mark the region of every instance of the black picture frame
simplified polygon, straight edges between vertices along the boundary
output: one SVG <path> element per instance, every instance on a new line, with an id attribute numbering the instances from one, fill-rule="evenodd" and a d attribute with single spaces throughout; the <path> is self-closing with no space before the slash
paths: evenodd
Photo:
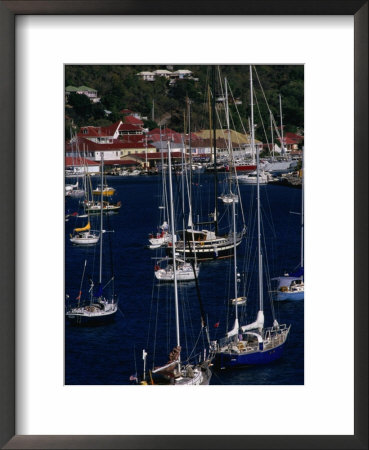
<path id="1" fill-rule="evenodd" d="M 0 225 L 0 274 L 1 286 L 0 338 L 0 445 L 7 449 L 91 449 L 98 448 L 121 449 L 244 449 L 368 449 L 368 128 L 368 0 L 237 0 L 226 2 L 211 0 L 176 2 L 169 0 L 68 0 L 26 0 L 0 1 L 0 134 L 1 138 L 0 187 L 4 197 Z M 355 147 L 354 164 L 355 215 L 354 220 L 354 309 L 354 337 L 355 341 L 354 356 L 354 435 L 297 436 L 246 436 L 242 435 L 222 436 L 63 436 L 15 436 L 15 373 L 15 301 L 16 283 L 22 283 L 15 278 L 15 223 L 15 191 L 15 16 L 23 14 L 80 14 L 85 15 L 87 10 L 90 15 L 118 14 L 181 15 L 211 14 L 220 15 L 352 15 L 354 19 L 354 82 Z M 337 363 L 336 371 L 344 361 Z"/>

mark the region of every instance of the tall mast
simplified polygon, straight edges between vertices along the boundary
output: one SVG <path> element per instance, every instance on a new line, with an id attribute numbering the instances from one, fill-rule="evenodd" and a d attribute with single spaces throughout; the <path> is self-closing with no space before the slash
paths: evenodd
<path id="1" fill-rule="evenodd" d="M 189 98 L 187 96 L 188 110 L 188 125 L 189 145 L 189 154 L 190 174 L 190 187 L 189 194 L 190 200 L 191 202 L 192 194 L 192 149 L 191 130 L 191 102 Z"/>
<path id="2" fill-rule="evenodd" d="M 271 138 L 272 152 L 272 156 L 274 160 L 274 141 L 273 124 L 273 116 L 271 111 L 269 111 L 270 113 L 270 120 L 271 134 Z"/>
<path id="3" fill-rule="evenodd" d="M 214 166 L 214 197 L 215 201 L 214 212 L 215 234 L 218 235 L 217 206 L 217 171 L 216 148 L 216 122 L 215 117 L 216 119 L 215 106 L 215 67 L 213 64 L 212 69 L 212 115 L 213 137 L 213 144 Z"/>
<path id="4" fill-rule="evenodd" d="M 160 143 L 161 161 L 161 165 L 162 185 L 162 200 L 164 209 L 163 218 L 163 222 L 165 222 L 167 217 L 167 207 L 166 186 L 166 176 L 164 166 L 163 148 L 162 139 L 162 135 L 161 126 L 159 127 L 160 139 Z"/>
<path id="5" fill-rule="evenodd" d="M 301 264 L 300 262 L 302 269 L 304 266 L 304 155 L 302 155 L 302 165 L 301 169 L 302 181 L 302 186 L 301 203 L 302 201 L 301 210 Z"/>
<path id="6" fill-rule="evenodd" d="M 236 245 L 237 241 L 236 236 L 236 221 L 235 202 L 233 198 L 232 205 L 233 229 L 233 234 L 234 256 L 234 281 L 235 315 L 235 320 L 238 321 L 238 307 L 237 300 L 238 296 L 237 287 L 237 254 Z M 225 95 L 226 117 L 227 129 L 228 135 L 229 157 L 230 162 L 233 168 L 233 161 L 232 144 L 230 130 L 229 112 L 228 93 L 227 79 L 225 76 Z M 232 193 L 231 188 L 229 193 Z"/>
<path id="7" fill-rule="evenodd" d="M 102 257 L 103 237 L 103 181 L 104 161 L 104 156 L 102 150 L 101 153 L 101 194 L 100 215 L 100 248 L 99 269 L 99 285 L 101 285 L 102 281 Z"/>
<path id="8" fill-rule="evenodd" d="M 184 157 L 185 143 L 182 139 L 183 149 L 182 147 L 181 160 L 181 185 L 182 213 L 182 222 L 183 238 L 183 242 L 184 248 L 186 244 L 185 219 L 185 194 L 184 173 L 185 169 L 184 162 Z M 184 251 L 183 259 L 184 257 L 184 261 L 186 261 L 186 254 Z M 187 176 L 187 171 L 186 173 L 186 178 Z"/>
<path id="9" fill-rule="evenodd" d="M 168 158 L 169 174 L 170 212 L 171 229 L 172 239 L 172 248 L 173 262 L 174 284 L 175 310 L 176 332 L 177 346 L 180 346 L 179 319 L 178 296 L 177 278 L 176 271 L 176 260 L 175 237 L 174 212 L 173 199 L 172 174 L 171 155 L 170 143 L 168 140 Z M 180 356 L 178 366 L 180 371 Z"/>
<path id="10" fill-rule="evenodd" d="M 280 117 L 281 131 L 281 137 L 282 155 L 286 154 L 285 153 L 284 143 L 283 128 L 283 122 L 282 111 L 282 107 L 281 94 L 279 94 L 280 113 Z"/>
<path id="11" fill-rule="evenodd" d="M 251 125 L 250 118 L 248 118 L 248 124 L 250 132 L 250 139 L 249 144 L 250 144 L 252 160 L 252 164 L 255 164 L 255 150 L 251 142 Z"/>
<path id="12" fill-rule="evenodd" d="M 147 151 L 147 135 L 145 135 L 145 170 L 148 170 L 148 166 Z"/>
<path id="13" fill-rule="evenodd" d="M 234 284 L 235 306 L 235 319 L 237 323 L 238 321 L 238 307 L 237 300 L 238 296 L 237 287 L 237 259 L 236 238 L 236 219 L 235 206 L 235 202 L 233 199 L 232 204 L 233 226 L 233 233 L 234 255 Z"/>
<path id="14" fill-rule="evenodd" d="M 257 164 L 257 230 L 258 238 L 257 236 L 258 256 L 258 264 L 259 286 L 259 311 L 263 311 L 263 282 L 262 265 L 261 242 L 261 229 L 260 206 L 260 186 L 259 179 L 260 175 L 259 158 L 259 149 L 256 150 Z M 252 67 L 250 64 L 250 83 L 251 117 L 251 144 L 254 149 L 254 115 L 253 106 L 254 108 L 253 99 L 253 88 L 252 71 Z"/>
<path id="15" fill-rule="evenodd" d="M 230 130 L 229 111 L 228 92 L 227 79 L 225 76 L 225 101 L 226 115 L 227 131 L 228 137 L 229 159 L 229 163 L 231 167 L 230 173 L 233 173 L 233 169 L 236 177 L 235 167 L 234 169 L 234 163 L 233 152 L 231 135 Z M 231 180 L 229 175 L 228 179 L 229 183 L 229 194 L 232 194 L 231 185 Z"/>

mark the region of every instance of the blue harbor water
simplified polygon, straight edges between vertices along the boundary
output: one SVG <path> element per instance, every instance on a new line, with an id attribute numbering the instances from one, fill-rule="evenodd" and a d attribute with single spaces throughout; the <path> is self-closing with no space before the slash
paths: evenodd
<path id="1" fill-rule="evenodd" d="M 133 384 L 129 377 L 143 372 L 142 350 L 148 351 L 147 366 L 165 364 L 171 349 L 176 345 L 174 327 L 173 284 L 159 284 L 154 279 L 155 258 L 164 254 L 163 250 L 150 250 L 146 248 L 149 232 L 156 232 L 160 222 L 161 176 L 107 177 L 108 184 L 117 189 L 113 200 L 123 202 L 119 214 L 104 216 L 104 266 L 103 277 L 106 281 L 110 277 L 112 260 L 115 278 L 115 290 L 119 299 L 119 309 L 113 323 L 91 327 L 77 327 L 65 322 L 65 383 L 69 385 L 120 385 Z M 270 279 L 284 274 L 284 270 L 293 271 L 300 263 L 301 232 L 301 190 L 289 187 L 270 185 L 260 186 L 263 217 L 262 228 L 265 246 L 263 262 Z M 300 385 L 304 383 L 304 301 L 274 302 L 275 315 L 280 324 L 292 325 L 282 358 L 270 365 L 249 367 L 235 370 L 214 372 L 210 384 L 215 385 Z M 208 323 L 211 341 L 223 337 L 226 329 L 232 327 L 234 318 L 228 299 L 234 298 L 233 283 L 233 258 L 201 263 L 198 286 Z M 256 238 L 255 222 L 256 186 L 240 185 L 242 201 L 248 237 L 237 250 L 237 267 L 240 277 L 238 296 L 243 294 L 244 284 L 247 300 L 246 310 L 239 308 L 240 320 L 255 321 L 257 306 L 257 263 L 254 254 Z M 98 279 L 99 245 L 87 248 L 73 246 L 68 239 L 75 227 L 84 225 L 87 220 L 71 216 L 65 224 L 65 291 L 68 303 L 76 304 L 83 272 L 84 260 L 88 262 L 81 296 L 88 297 L 88 278 Z M 195 282 L 179 283 L 180 305 L 186 307 L 181 319 L 187 318 L 181 330 L 181 344 L 184 351 L 190 349 L 192 340 L 197 341 L 201 322 Z M 195 214 L 204 217 L 205 203 L 213 203 L 211 175 L 202 174 L 200 178 L 194 177 L 192 184 Z M 268 292 L 273 290 L 273 285 L 269 285 L 265 276 L 264 291 L 265 326 L 272 326 L 272 321 Z M 228 230 L 232 205 L 219 205 L 220 232 Z M 82 212 L 78 200 L 66 197 L 66 213 Z M 221 176 L 217 185 L 221 194 L 224 184 Z M 240 228 L 242 214 L 238 210 L 237 223 Z M 182 228 L 182 219 L 178 218 L 177 230 Z M 176 211 L 179 218 L 180 202 L 176 202 Z M 94 185 L 100 181 L 96 175 Z"/>

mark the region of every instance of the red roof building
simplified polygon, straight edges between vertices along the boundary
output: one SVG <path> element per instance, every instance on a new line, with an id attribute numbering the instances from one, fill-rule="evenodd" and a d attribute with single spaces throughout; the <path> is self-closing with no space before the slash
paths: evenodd
<path id="1" fill-rule="evenodd" d="M 95 142 L 108 143 L 113 140 L 118 138 L 119 134 L 119 128 L 122 123 L 123 122 L 119 121 L 115 123 L 108 126 L 99 127 L 89 126 L 81 127 L 80 132 L 76 135 L 79 137 L 83 137 Z"/>
<path id="2" fill-rule="evenodd" d="M 142 126 L 144 125 L 143 121 L 140 119 L 132 115 L 128 115 L 124 117 L 124 123 L 127 124 Z"/>
<path id="3" fill-rule="evenodd" d="M 119 136 L 126 135 L 141 135 L 143 134 L 143 130 L 141 126 L 136 125 L 128 123 L 124 123 L 120 125 L 118 129 Z"/>
<path id="4" fill-rule="evenodd" d="M 95 161 L 85 158 L 80 157 L 82 156 L 72 157 L 67 157 L 69 156 L 65 157 L 65 166 L 68 167 L 85 165 L 90 166 L 99 166 L 99 163 Z"/>
<path id="5" fill-rule="evenodd" d="M 124 135 L 120 135 L 119 138 L 122 142 L 126 143 L 130 143 L 132 144 L 141 142 L 146 142 L 146 136 L 145 136 L 142 134 L 122 134 Z"/>
<path id="6" fill-rule="evenodd" d="M 160 128 L 156 128 L 148 132 L 147 134 L 148 140 L 152 142 L 159 142 L 160 140 L 165 141 L 169 140 L 176 143 L 181 143 L 183 138 L 181 134 L 172 130 L 168 128 L 163 128 L 160 133 Z"/>
<path id="7" fill-rule="evenodd" d="M 111 164 L 113 160 L 115 164 L 123 157 L 131 154 L 133 155 L 141 153 L 145 154 L 146 153 L 156 152 L 156 148 L 150 144 L 142 141 L 128 142 L 124 140 L 118 139 L 113 140 L 107 143 L 100 143 L 81 137 L 77 137 L 77 142 L 68 142 L 66 145 L 66 156 L 75 157 L 81 154 L 95 161 L 100 161 L 102 153 L 104 156 L 104 162 Z"/>
<path id="8" fill-rule="evenodd" d="M 285 132 L 283 138 L 283 144 L 287 151 L 296 150 L 298 150 L 298 146 L 303 143 L 304 137 L 291 132 Z M 281 138 L 278 138 L 278 141 L 281 142 Z"/>

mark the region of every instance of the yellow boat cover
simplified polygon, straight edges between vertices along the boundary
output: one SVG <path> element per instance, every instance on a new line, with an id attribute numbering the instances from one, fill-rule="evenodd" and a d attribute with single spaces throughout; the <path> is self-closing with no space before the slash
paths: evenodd
<path id="1" fill-rule="evenodd" d="M 77 232 L 89 231 L 91 227 L 90 224 L 90 222 L 88 222 L 86 226 L 81 228 L 75 228 L 74 231 Z"/>

